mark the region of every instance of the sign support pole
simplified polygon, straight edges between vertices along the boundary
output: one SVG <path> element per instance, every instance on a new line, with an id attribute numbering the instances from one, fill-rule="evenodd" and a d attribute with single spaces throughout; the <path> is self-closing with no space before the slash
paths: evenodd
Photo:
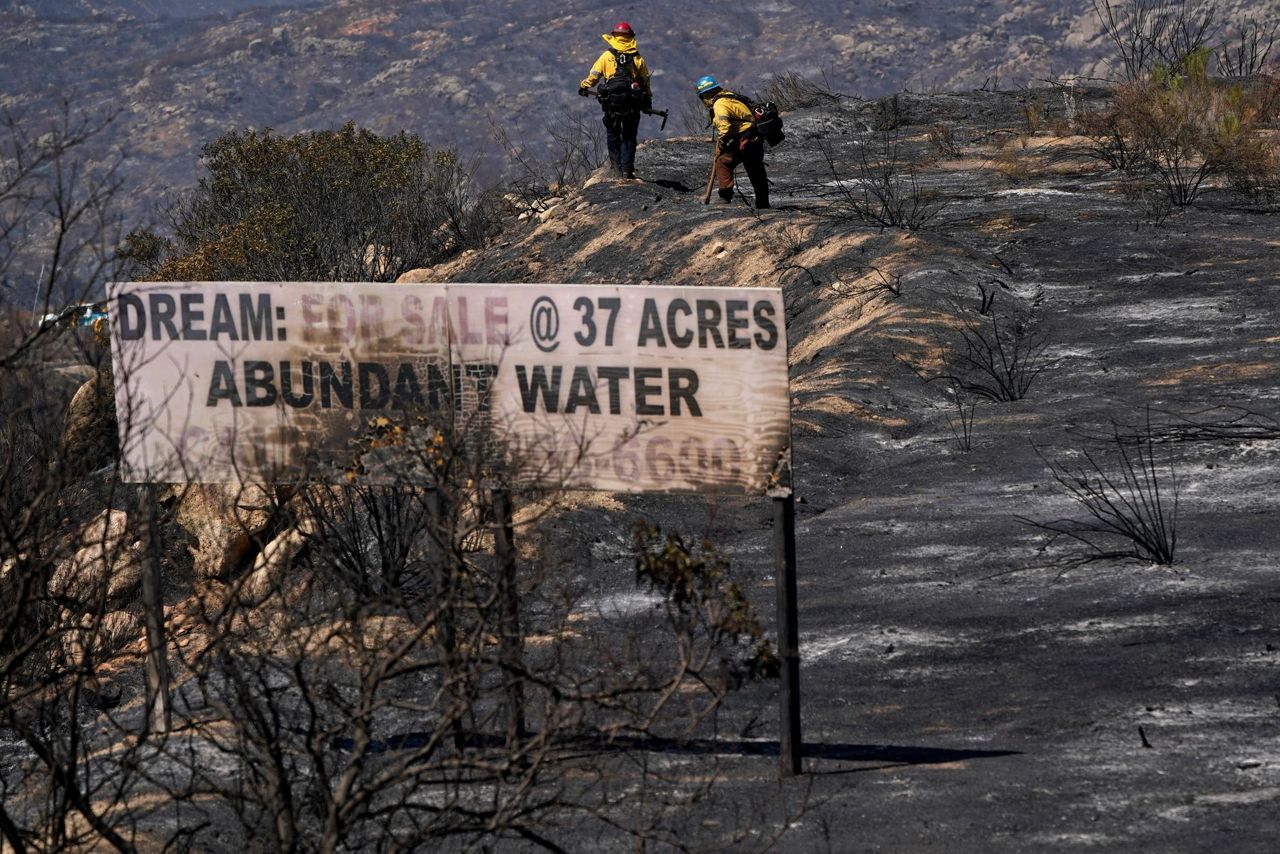
<path id="1" fill-rule="evenodd" d="M 453 544 L 454 532 L 447 502 L 438 487 L 434 487 L 426 494 L 426 504 L 439 551 L 435 582 L 439 604 L 437 642 L 444 682 L 449 685 L 451 695 L 456 702 L 459 698 L 456 688 L 457 669 L 455 610 L 457 604 Z M 461 719 L 455 716 L 450 724 L 455 748 L 461 750 L 465 744 Z"/>
<path id="2" fill-rule="evenodd" d="M 508 748 L 514 747 L 526 734 L 523 711 L 522 656 L 522 643 L 519 621 L 519 594 L 516 576 L 516 558 L 514 542 L 511 495 L 505 488 L 492 489 L 492 502 L 495 524 L 495 552 L 498 574 L 497 578 L 501 628 L 499 652 L 500 663 L 504 672 L 506 703 L 506 739 Z"/>
<path id="3" fill-rule="evenodd" d="M 156 512 L 157 498 L 155 486 L 148 485 L 141 491 L 144 504 L 143 518 L 146 529 L 144 540 L 146 544 L 142 576 L 142 595 L 145 619 L 146 639 L 145 677 L 146 685 L 146 705 L 144 725 L 148 733 L 168 733 L 171 728 L 171 706 L 167 660 L 167 645 L 164 629 L 164 619 Z"/>
<path id="4" fill-rule="evenodd" d="M 787 495 L 773 498 L 774 555 L 779 656 L 781 661 L 780 725 L 779 744 L 780 776 L 785 778 L 800 774 L 802 770 L 802 746 L 800 698 L 798 622 L 794 493 L 789 490 Z"/>

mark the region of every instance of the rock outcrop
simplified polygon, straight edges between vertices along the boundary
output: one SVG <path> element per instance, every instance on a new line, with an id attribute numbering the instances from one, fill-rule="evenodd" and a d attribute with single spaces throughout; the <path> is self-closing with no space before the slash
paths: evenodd
<path id="1" fill-rule="evenodd" d="M 75 669 L 88 665 L 92 666 L 112 656 L 115 652 L 143 638 L 143 623 L 138 615 L 130 611 L 118 610 L 106 612 L 100 619 L 93 616 L 80 617 L 64 611 L 61 624 L 65 627 L 63 646 L 66 656 L 65 666 Z"/>
<path id="2" fill-rule="evenodd" d="M 118 454 L 118 440 L 113 381 L 109 369 L 103 368 L 80 386 L 68 405 L 63 433 L 62 458 L 70 473 L 77 474 L 93 471 L 111 463 Z"/>
<path id="3" fill-rule="evenodd" d="M 293 561 L 305 548 L 313 530 L 312 526 L 300 525 L 286 530 L 267 543 L 255 559 L 247 580 L 244 592 L 251 598 L 261 598 L 278 589 Z"/>
<path id="4" fill-rule="evenodd" d="M 75 603 L 86 611 L 97 610 L 104 596 L 108 605 L 118 607 L 135 598 L 142 578 L 143 564 L 143 547 L 135 531 L 130 530 L 128 515 L 124 511 L 107 509 L 73 536 L 67 545 L 70 556 L 57 562 L 50 579 L 51 594 Z"/>
<path id="5" fill-rule="evenodd" d="M 279 503 L 276 495 L 259 486 L 198 484 L 180 490 L 176 521 L 197 541 L 191 549 L 198 577 L 228 579 L 249 560 L 251 555 L 262 543 L 276 519 Z"/>

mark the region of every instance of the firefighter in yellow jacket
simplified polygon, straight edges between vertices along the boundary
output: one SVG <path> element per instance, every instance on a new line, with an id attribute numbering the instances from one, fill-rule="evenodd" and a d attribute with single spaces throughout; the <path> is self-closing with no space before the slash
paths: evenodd
<path id="1" fill-rule="evenodd" d="M 587 78 L 582 81 L 578 91 L 581 96 L 589 95 L 593 86 L 604 111 L 603 121 L 605 125 L 610 162 L 613 173 L 633 178 L 638 129 L 641 111 L 652 109 L 649 69 L 637 50 L 635 33 L 628 22 L 619 22 L 610 34 L 602 35 L 608 46 L 594 64 Z"/>
<path id="2" fill-rule="evenodd" d="M 716 174 L 720 199 L 726 203 L 731 202 L 734 194 L 734 170 L 742 164 L 754 190 L 754 206 L 759 209 L 769 208 L 769 186 L 764 163 L 764 142 L 755 128 L 755 116 L 750 107 L 736 95 L 720 86 L 714 78 L 705 75 L 696 82 L 697 93 L 709 111 L 717 142 Z"/>

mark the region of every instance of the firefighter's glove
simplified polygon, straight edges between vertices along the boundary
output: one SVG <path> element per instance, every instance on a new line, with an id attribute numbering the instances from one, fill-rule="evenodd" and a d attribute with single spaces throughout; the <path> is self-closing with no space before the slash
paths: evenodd
<path id="1" fill-rule="evenodd" d="M 745 152 L 746 148 L 750 145 L 751 139 L 745 136 L 744 136 L 738 141 L 737 146 L 739 152 Z"/>
<path id="2" fill-rule="evenodd" d="M 583 86 L 578 88 L 578 94 L 583 97 L 587 97 L 590 93 L 588 87 Z"/>

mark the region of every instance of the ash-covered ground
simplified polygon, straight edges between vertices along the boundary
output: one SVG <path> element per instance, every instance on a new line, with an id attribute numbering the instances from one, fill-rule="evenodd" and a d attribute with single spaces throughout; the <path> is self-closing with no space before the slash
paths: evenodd
<path id="1" fill-rule="evenodd" d="M 698 137 L 652 142 L 639 152 L 640 182 L 601 181 L 567 191 L 497 247 L 421 274 L 439 280 L 783 286 L 788 307 L 797 491 L 806 776 L 783 787 L 808 794 L 809 809 L 779 844 L 789 850 L 1040 850 L 1045 849 L 1270 850 L 1280 836 L 1280 529 L 1280 463 L 1276 213 L 1217 186 L 1157 227 L 1144 201 L 1124 192 L 1122 176 L 1079 153 L 1086 141 L 1051 130 L 1068 112 L 1096 107 L 1100 92 L 1045 92 L 903 97 L 895 138 L 938 213 L 924 228 L 912 232 L 857 223 L 839 205 L 840 185 L 857 187 L 858 146 L 882 147 L 883 106 L 844 103 L 789 115 L 787 142 L 767 157 L 775 210 L 701 204 L 711 145 Z M 765 612 L 772 597 L 768 503 L 649 498 L 585 506 L 561 519 L 566 540 L 595 540 L 589 569 L 603 586 L 629 578 L 619 521 L 637 514 L 710 535 L 728 548 Z M 1174 565 L 1102 554 L 1131 546 L 1120 539 L 1092 538 L 1100 548 L 1029 525 L 1087 518 L 1051 474 L 1090 471 L 1087 452 L 1105 474 L 1122 479 L 1121 447 L 1154 463 L 1165 518 L 1177 530 Z M 945 375 L 966 324 L 986 324 L 991 316 L 1022 325 L 1035 376 L 1020 400 L 957 399 Z M 745 798 L 764 799 L 775 785 L 775 762 L 752 754 L 776 750 L 776 711 L 765 697 L 740 704 L 742 742 L 724 745 L 729 781 Z M 927 139 L 934 125 L 948 125 L 956 148 L 943 153 Z M 1029 134 L 1023 111 L 1031 96 L 1041 105 L 1044 126 Z M 975 403 L 966 440 L 963 401 Z"/>
<path id="2" fill-rule="evenodd" d="M 716 719 L 716 738 L 637 751 L 617 764 L 619 790 L 640 762 L 688 785 L 710 784 L 710 795 L 681 817 L 680 843 L 789 850 L 1272 850 L 1280 833 L 1280 601 L 1277 583 L 1280 452 L 1276 210 L 1213 183 L 1195 205 L 1163 216 L 1120 175 L 1082 153 L 1089 142 L 1068 132 L 1073 117 L 1102 103 L 1105 93 L 1081 89 L 900 97 L 897 102 L 832 102 L 787 115 L 788 140 L 767 157 L 775 209 L 701 204 L 712 147 L 700 136 L 653 141 L 641 149 L 635 183 L 596 177 L 543 199 L 489 248 L 410 275 L 417 281 L 782 286 L 787 306 L 798 523 L 805 775 L 778 783 L 776 688 L 747 689 Z M 583 595 L 576 631 L 602 639 L 645 617 L 654 599 L 637 591 L 628 535 L 637 516 L 718 543 L 761 614 L 772 613 L 771 510 L 767 500 L 576 495 L 516 534 L 556 558 Z M 1147 513 L 1177 532 L 1172 565 L 1120 555 L 1132 544 L 1077 528 L 1088 517 L 1053 474 L 1137 479 L 1129 495 L 1161 498 Z M 896 148 L 898 179 L 913 173 L 924 222 L 914 231 L 865 223 L 852 210 L 867 180 L 861 166 L 882 156 Z M 172 617 L 190 607 L 195 579 L 186 536 L 174 528 L 163 590 Z M 997 340 L 1021 395 L 1005 402 L 964 358 L 981 338 Z M 107 677 L 121 698 L 110 716 L 126 730 L 141 718 L 142 668 L 136 658 Z M 158 804 L 140 841 L 175 838 L 180 814 Z M 209 850 L 244 850 L 243 837 L 214 823 L 198 841 Z M 67 398 L 92 371 L 61 364 L 50 372 Z M 228 757 L 192 743 L 192 753 L 217 774 Z M 5 769 L 29 759 L 23 745 L 4 736 Z M 175 708 L 180 717 L 193 711 L 186 682 Z M 173 770 L 156 760 L 152 784 Z M 535 510 L 520 501 L 518 524 Z"/>

